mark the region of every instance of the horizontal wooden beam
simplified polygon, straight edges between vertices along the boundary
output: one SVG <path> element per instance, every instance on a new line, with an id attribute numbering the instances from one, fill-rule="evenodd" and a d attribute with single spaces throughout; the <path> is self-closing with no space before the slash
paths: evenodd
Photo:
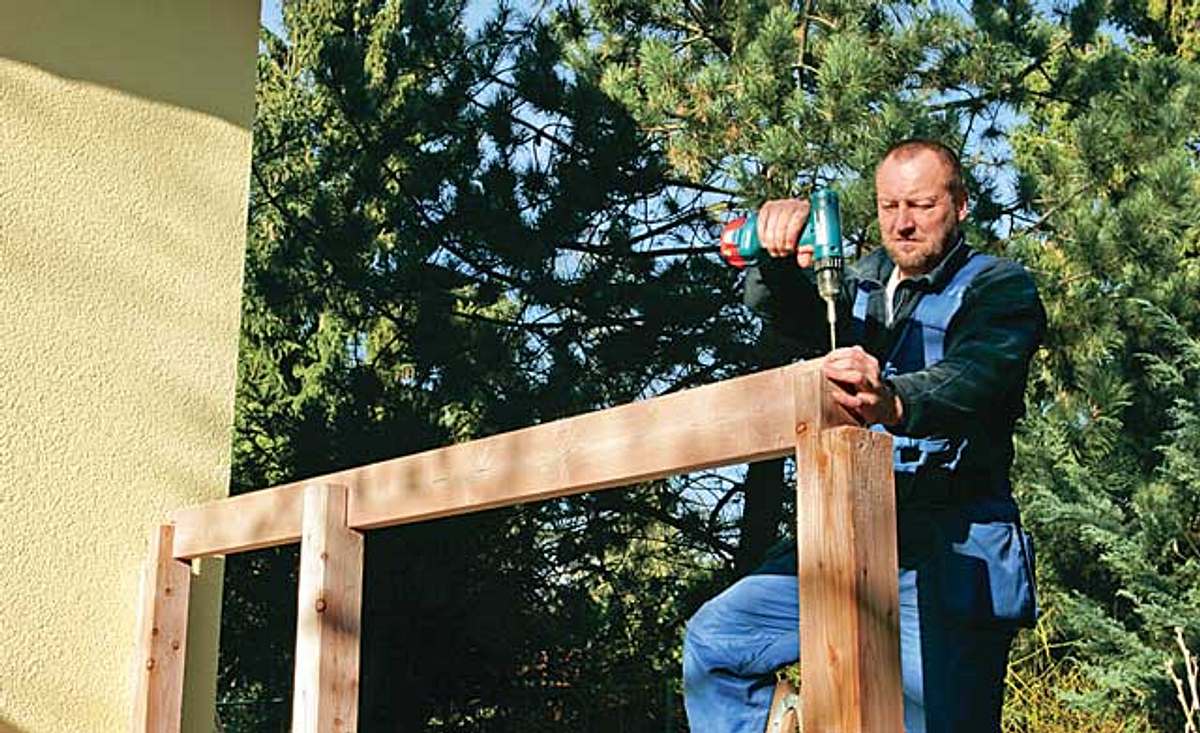
<path id="1" fill-rule="evenodd" d="M 350 497 L 349 512 L 351 527 L 367 528 L 438 517 L 626 485 L 715 466 L 781 456 L 794 450 L 794 423 L 790 394 L 793 386 L 784 369 L 778 369 L 444 448 L 367 468 Z"/>
<path id="2" fill-rule="evenodd" d="M 330 474 L 177 511 L 172 518 L 176 526 L 175 553 L 180 558 L 236 552 L 298 541 L 301 534 L 303 487 L 308 484 L 334 484 L 349 488 L 348 518 L 351 529 L 367 529 L 465 513 L 624 485 L 711 467 L 783 456 L 794 450 L 797 431 L 853 422 L 829 400 L 828 387 L 815 361 L 790 365 L 693 389 L 434 450 Z"/>

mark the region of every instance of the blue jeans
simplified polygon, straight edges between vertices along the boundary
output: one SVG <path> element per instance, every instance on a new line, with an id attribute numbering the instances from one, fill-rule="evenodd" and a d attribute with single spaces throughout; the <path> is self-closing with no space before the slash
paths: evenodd
<path id="1" fill-rule="evenodd" d="M 1020 530 L 1009 523 L 975 524 L 952 544 L 942 544 L 934 560 L 899 573 L 900 638 L 905 730 L 909 733 L 998 733 L 1008 653 L 1017 624 L 1028 623 L 1036 612 L 1032 592 L 1032 551 L 1021 540 Z M 798 587 L 795 575 L 752 575 L 742 579 L 702 606 L 687 624 L 683 658 L 684 697 L 689 723 L 694 733 L 764 733 L 775 682 L 774 671 L 799 659 Z"/>

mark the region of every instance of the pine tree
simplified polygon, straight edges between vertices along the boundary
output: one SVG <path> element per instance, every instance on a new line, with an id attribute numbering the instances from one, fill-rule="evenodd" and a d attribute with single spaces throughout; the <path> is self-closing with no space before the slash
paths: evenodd
<path id="1" fill-rule="evenodd" d="M 996 153 L 976 141 L 998 136 L 1004 110 L 1016 99 L 1032 53 L 1045 52 L 1042 36 L 990 37 L 959 14 L 918 3 L 831 2 L 791 4 L 782 2 L 718 3 L 617 0 L 592 3 L 589 15 L 577 27 L 599 29 L 599 33 L 576 32 L 572 58 L 580 69 L 626 106 L 663 151 L 677 176 L 724 195 L 725 200 L 751 208 L 769 198 L 803 195 L 817 186 L 835 185 L 841 193 L 844 233 L 859 252 L 874 246 L 873 168 L 887 146 L 905 136 L 943 138 L 969 155 L 975 205 L 974 227 L 986 244 L 996 241 L 992 225 L 1002 212 L 995 198 Z M 789 515 L 782 462 L 752 467 L 746 477 L 737 571 L 752 569 Z M 779 342 L 766 332 L 756 346 L 759 369 L 786 359 L 774 348 Z"/>
<path id="2" fill-rule="evenodd" d="M 1160 666 L 1172 625 L 1183 625 L 1194 642 L 1197 613 L 1195 469 L 1197 289 L 1195 68 L 1187 62 L 1190 4 L 1083 3 L 1052 15 L 1027 2 L 974 2 L 969 16 L 923 3 L 708 3 L 613 0 L 591 4 L 600 38 L 579 36 L 595 72 L 655 138 L 680 176 L 735 190 L 749 207 L 768 197 L 801 194 L 811 186 L 837 182 L 851 239 L 863 250 L 872 244 L 870 172 L 884 146 L 911 134 L 941 138 L 959 146 L 970 172 L 974 243 L 1027 262 L 1039 279 L 1052 323 L 1048 341 L 1038 360 L 1030 393 L 1030 416 L 1019 438 L 1017 487 L 1043 551 L 1043 604 L 1055 611 L 1057 639 L 1089 673 L 1093 692 L 1081 704 L 1162 715 L 1172 709 Z M 1120 42 L 1111 39 L 1113 23 L 1125 33 Z"/>
<path id="3" fill-rule="evenodd" d="M 1029 398 L 1031 413 L 1019 443 L 1018 474 L 1029 521 L 1042 545 L 1043 604 L 1056 609 L 1056 629 L 1096 685 L 1089 706 L 1145 711 L 1172 730 L 1173 697 L 1162 671 L 1162 659 L 1173 651 L 1172 628 L 1182 625 L 1193 644 L 1200 635 L 1200 486 L 1197 482 L 1197 421 L 1200 414 L 1200 249 L 1200 181 L 1197 158 L 1200 67 L 1160 52 L 1135 37 L 1118 44 L 1091 26 L 1085 34 L 1061 32 L 1057 50 L 1029 85 L 1028 121 L 1012 139 L 1029 219 L 1010 244 L 1039 278 L 1050 321 L 1049 340 L 1037 363 Z"/>
<path id="4" fill-rule="evenodd" d="M 558 35 L 544 23 L 499 8 L 492 22 L 471 33 L 464 28 L 463 4 L 330 1 L 285 5 L 288 39 L 264 35 L 259 84 L 235 450 L 235 490 L 242 491 L 417 451 L 699 384 L 748 369 L 750 320 L 740 307 L 733 273 L 713 259 L 701 188 L 676 184 L 627 112 L 564 63 Z M 666 715 L 659 690 L 677 663 L 680 600 L 696 561 L 732 558 L 720 501 L 696 500 L 683 491 L 696 483 L 725 492 L 726 477 L 711 475 L 368 535 L 363 650 L 363 731 L 440 725 L 468 730 L 484 715 L 496 729 L 533 730 L 551 716 L 564 725 L 603 719 L 608 705 L 643 723 Z M 239 715 L 243 730 L 275 724 L 286 717 L 294 553 L 284 549 L 229 562 L 222 675 L 227 717 Z M 280 699 L 271 717 L 240 700 Z"/>
<path id="5" fill-rule="evenodd" d="M 461 3 L 431 3 L 405 11 L 396 3 L 320 2 L 285 6 L 290 41 L 265 34 L 261 53 L 234 458 L 234 491 L 243 491 L 443 445 L 479 430 L 529 419 L 518 364 L 525 355 L 518 334 L 499 325 L 517 306 L 485 277 L 452 266 L 443 248 L 472 245 L 439 205 L 446 189 L 475 187 L 483 164 L 474 87 L 506 52 L 499 42 L 472 43 L 457 27 Z M 513 671 L 514 651 L 530 621 L 519 608 L 537 565 L 479 573 L 478 562 L 511 529 L 505 517 L 483 516 L 402 533 L 372 533 L 368 539 L 365 670 L 383 666 L 419 700 L 440 682 L 448 690 L 488 683 Z M 251 731 L 286 720 L 294 620 L 294 549 L 230 560 L 223 633 L 222 687 L 228 701 L 250 698 L 283 700 L 273 706 L 224 705 L 231 722 Z M 385 719 L 424 722 L 430 702 L 397 708 L 385 673 L 364 674 L 364 708 Z M 510 658 L 508 666 L 494 665 L 478 676 L 461 674 L 461 665 L 489 653 Z M 514 635 L 498 634 L 473 609 L 483 605 L 510 617 Z M 456 577 L 456 592 L 439 597 L 427 590 L 441 577 Z M 401 625 L 421 631 L 408 644 L 397 637 Z M 519 534 L 511 541 L 514 558 L 530 548 Z M 421 671 L 393 664 L 403 656 L 424 667 Z M 422 627 L 428 617 L 443 618 L 442 626 Z M 379 724 L 366 715 L 363 730 Z M 393 603 L 406 592 L 408 604 Z"/>
<path id="6" fill-rule="evenodd" d="M 834 184 L 842 195 L 845 233 L 860 253 L 874 246 L 872 173 L 879 154 L 894 140 L 918 134 L 947 140 L 962 152 L 972 193 L 972 243 L 1026 262 L 1039 281 L 1052 328 L 1035 364 L 1014 478 L 1040 551 L 1042 606 L 1053 610 L 1055 639 L 1092 680 L 1081 706 L 1154 713 L 1166 725 L 1172 708 L 1161 665 L 1175 625 L 1200 647 L 1200 488 L 1200 251 L 1197 246 L 1197 82 L 1185 6 L 1090 1 L 1053 13 L 1032 2 L 974 1 L 969 12 L 921 2 L 598 0 L 531 19 L 501 7 L 489 25 L 466 31 L 463 3 L 321 0 L 286 5 L 288 39 L 263 36 L 235 450 L 235 488 L 247 490 L 692 386 L 778 363 L 785 351 L 762 339 L 739 301 L 737 277 L 713 255 L 718 211 Z M 447 730 L 541 730 L 621 724 L 630 730 L 663 729 L 662 682 L 676 679 L 680 625 L 696 604 L 747 564 L 788 515 L 778 467 L 747 475 L 719 472 L 374 535 L 370 538 L 365 681 L 363 730 L 439 726 Z M 290 554 L 282 551 L 230 562 L 221 681 L 226 698 L 286 696 L 291 635 L 270 609 L 292 609 Z M 242 729 L 265 729 L 262 714 Z"/>

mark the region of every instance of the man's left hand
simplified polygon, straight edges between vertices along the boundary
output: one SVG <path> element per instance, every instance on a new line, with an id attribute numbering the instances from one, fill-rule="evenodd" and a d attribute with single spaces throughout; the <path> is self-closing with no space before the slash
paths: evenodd
<path id="1" fill-rule="evenodd" d="M 901 421 L 903 416 L 903 406 L 901 400 L 883 380 L 877 359 L 858 346 L 833 350 L 824 359 L 821 372 L 839 388 L 832 391 L 832 398 L 867 424 L 895 425 Z"/>

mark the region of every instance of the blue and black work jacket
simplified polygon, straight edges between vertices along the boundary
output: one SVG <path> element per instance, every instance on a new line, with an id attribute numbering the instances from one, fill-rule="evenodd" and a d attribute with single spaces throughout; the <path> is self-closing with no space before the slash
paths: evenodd
<path id="1" fill-rule="evenodd" d="M 935 269 L 922 276 L 901 280 L 895 290 L 892 323 L 888 326 L 885 309 L 886 285 L 894 265 L 882 247 L 870 253 L 845 272 L 838 302 L 839 346 L 859 345 L 879 360 L 885 379 L 903 402 L 903 422 L 892 427 L 872 426 L 893 434 L 901 565 L 917 565 L 940 541 L 929 534 L 955 534 L 946 526 L 958 522 L 963 536 L 988 523 L 1020 524 L 1009 477 L 1013 456 L 1013 427 L 1024 411 L 1023 397 L 1030 360 L 1043 335 L 1046 317 L 1030 274 L 1013 261 L 976 252 L 960 238 Z M 817 294 L 811 272 L 799 269 L 792 258 L 779 258 L 747 270 L 744 300 L 764 317 L 769 338 L 794 357 L 822 356 L 829 348 L 824 303 Z M 780 566 L 765 572 L 794 572 L 794 552 L 786 552 Z"/>

